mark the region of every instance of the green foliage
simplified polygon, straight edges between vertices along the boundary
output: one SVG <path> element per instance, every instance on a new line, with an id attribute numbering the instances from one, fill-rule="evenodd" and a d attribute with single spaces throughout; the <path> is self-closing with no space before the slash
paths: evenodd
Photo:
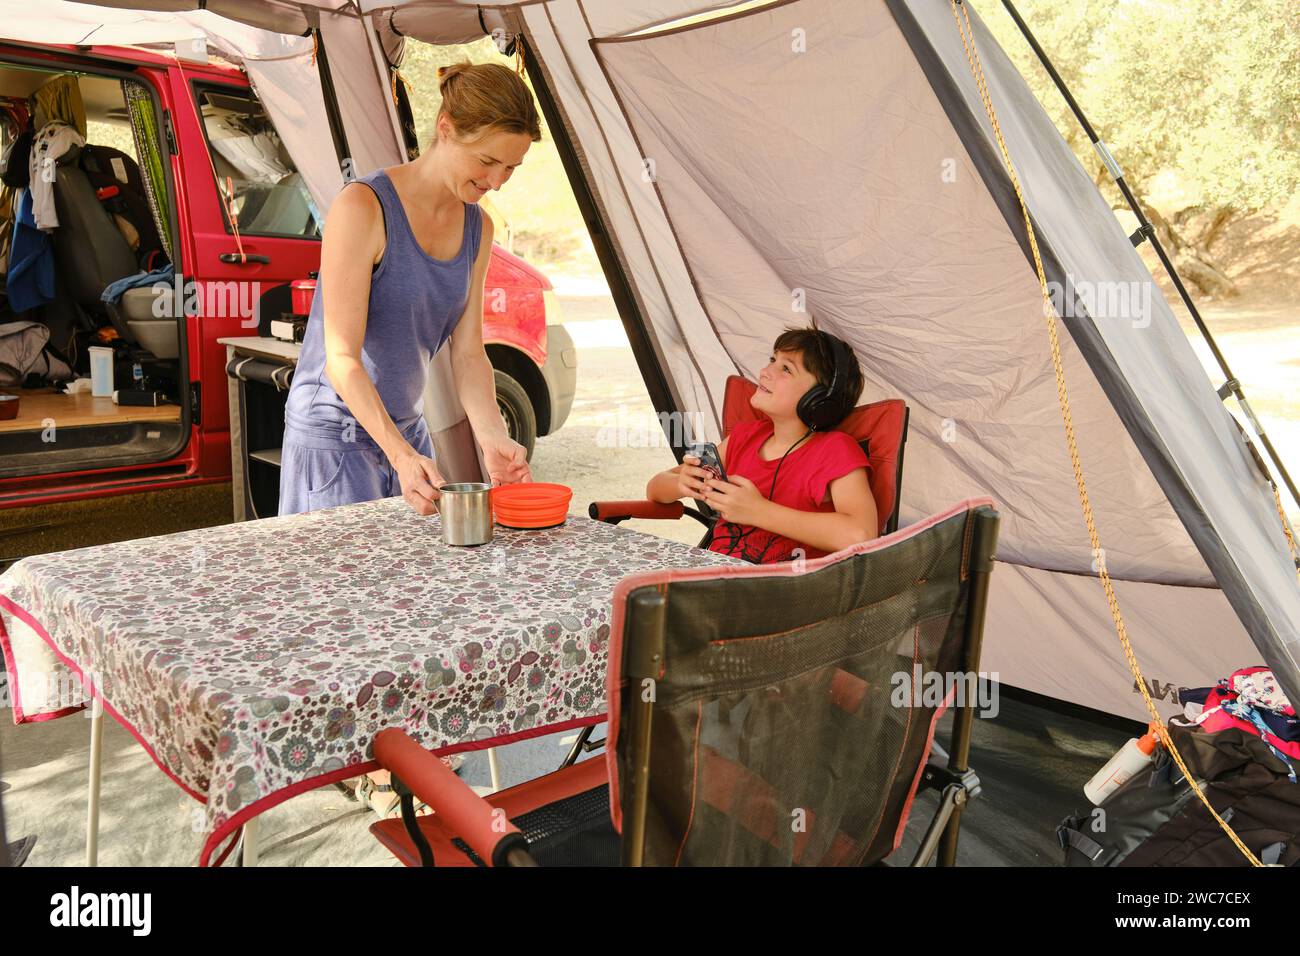
<path id="1" fill-rule="evenodd" d="M 1297 105 L 1300 101 L 1300 5 L 1284 0 L 1021 0 L 1017 7 L 1140 195 L 1148 193 L 1161 173 L 1175 173 L 1183 193 L 1177 206 L 1211 208 L 1226 205 L 1242 212 L 1286 202 L 1300 187 L 1300 133 L 1297 128 Z M 1001 4 L 983 0 L 981 14 L 1088 169 L 1097 173 L 1101 165 L 1064 103 Z"/>
<path id="2" fill-rule="evenodd" d="M 587 250 L 588 261 L 580 264 L 588 270 L 594 265 L 586 229 L 552 138 L 543 117 L 541 141 L 532 144 L 522 165 L 498 193 L 492 193 L 489 202 L 507 220 L 514 239 L 514 251 L 540 267 L 571 264 L 567 261 Z M 407 82 L 420 148 L 426 151 L 433 140 L 436 115 L 441 106 L 437 75 L 437 67 L 467 60 L 475 63 L 496 62 L 515 68 L 515 59 L 501 56 L 492 40 L 486 37 L 474 43 L 456 46 L 439 46 L 408 40 L 401 72 Z M 498 241 L 505 245 L 507 238 L 498 234 Z"/>

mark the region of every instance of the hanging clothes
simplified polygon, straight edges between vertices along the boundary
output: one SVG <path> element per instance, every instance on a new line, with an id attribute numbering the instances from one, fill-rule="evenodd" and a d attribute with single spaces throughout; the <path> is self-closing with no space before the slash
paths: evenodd
<path id="1" fill-rule="evenodd" d="M 0 188 L 0 273 L 7 273 L 9 254 L 17 219 L 19 190 L 3 184 Z"/>
<path id="2" fill-rule="evenodd" d="M 85 138 L 75 128 L 64 122 L 56 120 L 48 123 L 39 129 L 33 141 L 29 160 L 30 182 L 34 220 L 37 228 L 47 232 L 58 226 L 53 189 L 56 163 L 70 148 L 84 146 Z"/>
<path id="3" fill-rule="evenodd" d="M 6 289 L 11 309 L 19 313 L 46 304 L 54 299 L 55 285 L 54 254 L 49 236 L 37 228 L 33 218 L 31 190 L 18 190 L 17 213 L 13 229 L 6 282 Z"/>
<path id="4" fill-rule="evenodd" d="M 65 123 L 71 126 L 84 138 L 87 134 L 87 123 L 83 100 L 77 77 L 65 74 L 52 78 L 36 90 L 32 97 L 35 102 L 36 121 L 39 126 L 55 121 Z"/>

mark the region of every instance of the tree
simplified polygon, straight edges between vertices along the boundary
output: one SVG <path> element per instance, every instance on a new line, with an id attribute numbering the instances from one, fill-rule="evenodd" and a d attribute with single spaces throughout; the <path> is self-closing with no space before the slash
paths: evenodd
<path id="1" fill-rule="evenodd" d="M 1101 136 L 1110 145 L 1128 181 L 1184 277 L 1205 293 L 1233 294 L 1237 289 L 1217 259 L 1215 245 L 1233 218 L 1286 202 L 1300 187 L 1300 130 L 1296 119 L 1300 95 L 1300 5 L 1274 0 L 1089 0 L 1064 5 L 1054 0 L 1024 0 L 1016 5 Z M 1104 184 L 1110 177 L 1007 13 L 985 4 L 986 20 L 1083 163 Z M 1150 199 L 1159 177 L 1173 173 L 1179 181 L 1179 196 L 1157 209 Z"/>

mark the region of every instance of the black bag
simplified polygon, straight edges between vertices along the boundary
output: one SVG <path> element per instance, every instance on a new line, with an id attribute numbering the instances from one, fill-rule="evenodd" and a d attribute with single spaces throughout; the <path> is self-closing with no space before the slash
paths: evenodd
<path id="1" fill-rule="evenodd" d="M 1151 769 L 1128 779 L 1099 809 L 1066 818 L 1057 828 L 1066 866 L 1244 866 L 1249 862 L 1206 809 L 1163 746 L 1157 748 Z M 1259 737 L 1234 727 L 1210 734 L 1195 728 L 1168 727 L 1173 742 L 1217 813 L 1225 819 L 1247 847 L 1263 862 L 1300 866 L 1300 783 L 1291 783 L 1285 766 Z"/>

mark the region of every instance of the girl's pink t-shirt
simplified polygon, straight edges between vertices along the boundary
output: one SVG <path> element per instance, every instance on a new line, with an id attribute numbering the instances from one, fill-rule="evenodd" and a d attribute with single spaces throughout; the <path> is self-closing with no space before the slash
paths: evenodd
<path id="1" fill-rule="evenodd" d="M 780 456 L 770 461 L 764 460 L 758 451 L 773 434 L 773 422 L 764 416 L 761 420 L 743 422 L 734 426 L 728 438 L 724 464 L 728 476 L 741 475 L 753 481 L 762 495 L 784 506 L 807 512 L 835 512 L 828 491 L 830 483 L 858 468 L 871 468 L 870 463 L 857 441 L 846 433 L 834 430 L 816 434 L 788 454 L 776 475 Z M 828 553 L 760 528 L 729 523 L 719 519 L 708 549 L 756 563 L 771 563 L 795 558 L 794 549 L 801 548 L 806 559 L 821 557 Z M 769 495 L 775 473 L 776 488 Z"/>

